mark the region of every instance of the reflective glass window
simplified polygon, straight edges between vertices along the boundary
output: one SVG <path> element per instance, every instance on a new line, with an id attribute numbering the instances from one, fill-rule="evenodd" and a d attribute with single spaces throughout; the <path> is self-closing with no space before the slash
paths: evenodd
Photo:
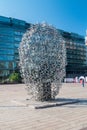
<path id="1" fill-rule="evenodd" d="M 14 63 L 13 62 L 9 62 L 8 67 L 11 69 L 15 68 L 14 67 Z"/>
<path id="2" fill-rule="evenodd" d="M 0 54 L 9 54 L 13 55 L 14 54 L 14 50 L 8 49 L 0 49 Z"/>
<path id="3" fill-rule="evenodd" d="M 15 42 L 15 47 L 17 47 L 18 49 L 19 45 L 18 43 L 16 44 Z"/>
<path id="4" fill-rule="evenodd" d="M 5 62 L 0 62 L 0 68 L 5 68 Z"/>
<path id="5" fill-rule="evenodd" d="M 14 44 L 10 43 L 0 43 L 0 48 L 14 48 Z"/>
<path id="6" fill-rule="evenodd" d="M 21 38 L 19 37 L 15 37 L 15 41 L 21 41 Z"/>
<path id="7" fill-rule="evenodd" d="M 9 75 L 9 70 L 0 70 L 0 76 L 5 76 Z"/>
<path id="8" fill-rule="evenodd" d="M 1 55 L 0 56 L 0 60 L 5 61 L 10 61 L 14 60 L 14 56 Z"/>

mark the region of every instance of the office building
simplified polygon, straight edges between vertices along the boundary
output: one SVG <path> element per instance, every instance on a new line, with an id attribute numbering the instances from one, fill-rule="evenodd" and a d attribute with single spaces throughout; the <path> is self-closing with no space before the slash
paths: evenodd
<path id="1" fill-rule="evenodd" d="M 5 77 L 4 78 L 10 74 L 17 69 L 18 65 L 18 61 L 19 59 L 18 54 L 18 50 L 19 44 L 24 33 L 25 33 L 26 29 L 30 27 L 30 24 L 29 24 L 24 21 L 13 18 L 9 18 L 1 16 L 0 17 L 0 78 L 1 78 Z"/>
<path id="2" fill-rule="evenodd" d="M 19 59 L 18 52 L 18 48 L 23 35 L 30 26 L 31 24 L 25 22 L 25 21 L 13 18 L 9 18 L 1 16 L 0 17 L 0 79 L 6 77 L 18 69 L 18 63 Z M 83 36 L 73 33 L 68 32 L 61 30 L 58 29 L 63 37 L 65 42 L 66 48 L 67 60 L 66 73 L 66 77 L 73 77 L 77 76 L 86 75 L 87 69 L 86 70 L 87 62 L 87 48 L 85 44 L 85 40 Z"/>
<path id="3" fill-rule="evenodd" d="M 87 62 L 86 56 L 86 52 L 85 39 L 84 37 L 78 34 L 74 33 L 66 32 L 62 30 L 60 30 L 60 32 L 62 35 L 65 41 L 66 49 L 67 60 L 66 73 L 66 77 L 74 77 L 84 75 L 84 76 L 86 75 L 86 71 L 85 68 L 87 65 L 86 60 Z"/>

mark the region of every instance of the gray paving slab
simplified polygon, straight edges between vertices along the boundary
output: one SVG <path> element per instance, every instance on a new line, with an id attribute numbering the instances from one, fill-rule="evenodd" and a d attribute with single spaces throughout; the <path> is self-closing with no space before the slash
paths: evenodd
<path id="1" fill-rule="evenodd" d="M 29 107 L 29 104 L 34 104 L 35 102 L 30 101 L 26 101 L 27 98 L 29 98 L 31 97 L 27 95 L 27 92 L 24 84 L 14 85 L 0 85 L 0 130 L 79 130 L 84 129 L 86 130 L 87 126 L 87 85 L 86 83 L 84 88 L 79 84 L 72 83 L 70 84 L 63 84 L 59 94 L 56 98 L 58 100 L 55 102 L 60 103 L 68 102 L 67 101 L 77 100 L 81 101 L 78 103 L 76 103 L 59 106 L 46 108 L 44 109 L 32 109 L 32 107 Z"/>
<path id="2" fill-rule="evenodd" d="M 86 128 L 82 128 L 81 130 L 87 130 L 87 126 Z"/>

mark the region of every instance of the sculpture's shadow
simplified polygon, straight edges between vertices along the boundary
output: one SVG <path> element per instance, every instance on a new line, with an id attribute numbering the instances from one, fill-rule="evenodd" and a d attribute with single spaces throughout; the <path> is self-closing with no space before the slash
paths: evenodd
<path id="1" fill-rule="evenodd" d="M 40 105 L 35 107 L 36 109 L 40 109 L 54 107 L 59 107 L 61 106 L 66 107 L 64 106 L 69 107 L 75 108 L 73 107 L 79 107 L 86 106 L 87 108 L 87 99 L 78 98 L 80 99 L 76 98 L 78 99 L 70 98 L 56 98 L 56 99 L 49 101 L 46 102 L 46 104 Z"/>
<path id="2" fill-rule="evenodd" d="M 60 106 L 64 105 L 62 106 L 67 105 L 72 105 L 70 104 L 74 105 L 74 107 L 82 106 L 86 105 L 84 106 L 87 106 L 87 99 L 83 98 L 76 98 L 78 99 L 72 98 L 57 98 L 52 102 L 54 102 L 58 105 L 56 106 Z"/>
<path id="3" fill-rule="evenodd" d="M 87 107 L 87 99 L 81 98 L 55 98 L 57 99 L 53 99 L 49 101 L 42 101 L 44 102 L 40 101 L 35 101 L 31 99 L 27 100 L 13 100 L 12 99 L 11 104 L 7 105 L 6 104 L 0 105 L 0 107 L 11 107 L 9 108 L 16 107 L 29 107 L 33 109 L 33 108 L 36 109 L 42 109 L 56 107 L 67 107 L 72 108 L 83 107 Z"/>

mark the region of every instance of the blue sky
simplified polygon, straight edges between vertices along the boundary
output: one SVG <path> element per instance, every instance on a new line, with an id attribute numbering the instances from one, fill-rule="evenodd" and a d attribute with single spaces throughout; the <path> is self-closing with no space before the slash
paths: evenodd
<path id="1" fill-rule="evenodd" d="M 85 36 L 85 31 L 87 27 L 87 0 L 0 0 L 0 15 L 3 16 L 11 17 L 21 19 L 26 21 L 30 23 L 34 23 L 41 22 L 45 21 L 46 22 L 53 25 L 55 27 L 66 31 L 73 32 L 80 34 Z"/>

